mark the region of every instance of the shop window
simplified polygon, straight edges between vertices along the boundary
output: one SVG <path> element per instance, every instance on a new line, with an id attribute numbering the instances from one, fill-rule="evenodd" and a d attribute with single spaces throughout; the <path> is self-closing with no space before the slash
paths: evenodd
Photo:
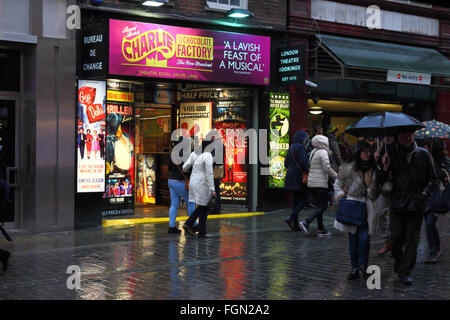
<path id="1" fill-rule="evenodd" d="M 0 49 L 0 91 L 20 91 L 20 52 L 17 50 L 8 50 Z"/>
<path id="2" fill-rule="evenodd" d="M 228 10 L 234 8 L 248 9 L 248 0 L 207 0 L 207 4 L 209 8 L 213 9 L 224 10 Z"/>

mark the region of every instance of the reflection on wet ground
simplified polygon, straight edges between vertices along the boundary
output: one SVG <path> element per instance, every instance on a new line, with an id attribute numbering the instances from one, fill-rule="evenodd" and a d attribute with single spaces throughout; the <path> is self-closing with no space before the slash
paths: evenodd
<path id="1" fill-rule="evenodd" d="M 390 254 L 380 257 L 375 254 L 383 244 L 382 239 L 373 237 L 370 263 L 381 267 L 381 290 L 369 290 L 364 281 L 349 282 L 345 278 L 349 271 L 348 244 L 347 235 L 332 229 L 332 212 L 328 212 L 324 223 L 332 233 L 332 237 L 318 238 L 313 225 L 311 236 L 300 232 L 290 232 L 283 221 L 284 213 L 276 213 L 243 218 L 208 220 L 208 230 L 212 238 L 206 239 L 197 239 L 184 234 L 178 235 L 167 235 L 167 223 L 145 224 L 123 227 L 96 228 L 70 232 L 62 232 L 15 238 L 10 244 L 2 240 L 0 246 L 12 252 L 9 269 L 6 273 L 0 276 L 0 299 L 190 299 L 258 299 L 288 300 L 297 299 L 448 299 L 450 295 L 450 260 L 447 253 L 449 248 L 450 217 L 443 217 L 438 220 L 443 255 L 440 263 L 433 265 L 424 264 L 427 248 L 424 230 L 422 234 L 413 286 L 407 287 L 400 283 L 392 271 L 393 263 Z M 68 276 L 67 268 L 71 265 L 79 266 L 81 271 L 80 289 L 67 289 Z"/>

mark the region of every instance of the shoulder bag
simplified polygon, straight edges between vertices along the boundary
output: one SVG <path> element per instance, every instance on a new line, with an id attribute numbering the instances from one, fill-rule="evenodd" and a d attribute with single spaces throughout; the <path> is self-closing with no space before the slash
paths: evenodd
<path id="1" fill-rule="evenodd" d="M 293 154 L 293 152 L 291 152 L 291 155 L 298 168 L 302 173 L 302 182 L 303 184 L 307 184 L 308 180 L 308 173 L 307 171 L 303 171 L 295 158 Z"/>
<path id="2" fill-rule="evenodd" d="M 447 214 L 450 210 L 450 177 L 446 169 L 442 169 L 447 176 L 448 182 L 443 188 L 439 187 L 437 191 L 432 194 L 427 200 L 428 206 L 432 212 L 439 214 Z M 441 181 L 439 184 L 443 184 Z"/>
<path id="3" fill-rule="evenodd" d="M 183 170 L 181 169 L 179 165 L 177 165 L 178 170 L 179 169 L 185 180 L 185 189 L 188 190 L 189 190 L 189 185 L 190 177 L 184 174 Z"/>
<path id="4" fill-rule="evenodd" d="M 335 219 L 339 222 L 345 225 L 355 225 L 360 227 L 367 225 L 367 208 L 366 203 L 352 200 L 348 200 L 344 198 L 340 200 L 336 213 Z"/>

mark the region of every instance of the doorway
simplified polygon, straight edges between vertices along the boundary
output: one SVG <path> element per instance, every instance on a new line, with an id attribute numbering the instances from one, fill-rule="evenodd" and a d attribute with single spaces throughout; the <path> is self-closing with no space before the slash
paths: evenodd
<path id="1" fill-rule="evenodd" d="M 18 202 L 19 173 L 18 166 L 18 150 L 17 146 L 18 138 L 17 132 L 18 128 L 17 122 L 18 118 L 17 114 L 18 110 L 18 98 L 0 95 L 0 177 L 6 180 L 10 188 L 9 200 L 5 211 L 0 214 L 0 221 L 5 223 L 7 227 L 15 227 L 17 214 Z"/>

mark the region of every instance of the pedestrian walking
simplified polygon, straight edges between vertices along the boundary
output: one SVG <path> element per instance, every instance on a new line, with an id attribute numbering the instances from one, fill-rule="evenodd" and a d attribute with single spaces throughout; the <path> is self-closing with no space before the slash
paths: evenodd
<path id="1" fill-rule="evenodd" d="M 368 278 L 367 269 L 369 261 L 370 245 L 370 236 L 374 233 L 375 225 L 375 212 L 368 209 L 367 203 L 369 199 L 375 199 L 376 182 L 375 175 L 375 163 L 372 153 L 371 146 L 365 141 L 361 140 L 355 145 L 351 162 L 345 164 L 340 167 L 338 176 L 334 184 L 336 202 L 339 202 L 338 211 L 334 224 L 334 228 L 338 230 L 349 234 L 349 251 L 352 270 L 347 277 L 348 280 L 354 280 L 359 278 L 360 270 L 364 278 Z M 349 215 L 358 217 L 360 224 L 351 224 L 339 220 L 338 216 L 342 210 L 343 215 Z"/>
<path id="2" fill-rule="evenodd" d="M 325 135 L 328 138 L 329 142 L 329 148 L 331 151 L 331 156 L 330 154 L 331 162 L 331 166 L 333 170 L 337 172 L 339 167 L 343 164 L 343 162 L 340 151 L 338 142 L 336 136 L 338 129 L 330 124 L 327 128 Z"/>
<path id="3" fill-rule="evenodd" d="M 307 183 L 308 190 L 314 200 L 316 208 L 313 209 L 313 213 L 307 218 L 299 223 L 302 229 L 308 233 L 310 224 L 315 219 L 317 219 L 318 227 L 318 235 L 328 235 L 330 234 L 325 228 L 323 224 L 323 214 L 328 206 L 328 177 L 331 176 L 334 180 L 337 176 L 337 174 L 331 167 L 329 157 L 330 151 L 328 142 L 328 138 L 322 135 L 316 135 L 312 140 L 312 144 L 314 148 L 311 153 L 309 160 L 310 164 L 310 168 Z"/>
<path id="4" fill-rule="evenodd" d="M 213 157 L 206 147 L 212 142 L 204 139 L 202 142 L 201 148 L 196 148 L 190 155 L 183 167 L 183 171 L 186 172 L 192 168 L 189 184 L 189 201 L 194 202 L 197 207 L 185 223 L 183 227 L 188 234 L 193 236 L 195 233 L 193 229 L 193 225 L 197 218 L 199 219 L 198 230 L 198 238 L 208 238 L 206 230 L 206 224 L 208 212 L 208 203 L 211 197 L 216 197 L 213 175 Z"/>
<path id="5" fill-rule="evenodd" d="M 421 145 L 430 152 L 435 168 L 440 187 L 445 187 L 450 181 L 450 161 L 445 146 L 445 142 L 437 138 L 432 138 L 428 139 L 423 139 Z M 428 257 L 425 259 L 425 263 L 429 264 L 438 262 L 441 255 L 440 246 L 440 236 L 436 224 L 438 217 L 437 213 L 432 210 L 429 206 L 427 206 L 424 218 L 425 219 L 427 240 L 429 251 Z"/>
<path id="6" fill-rule="evenodd" d="M 379 255 L 383 255 L 391 250 L 392 242 L 390 229 L 389 216 L 390 207 L 389 204 L 389 194 L 392 190 L 392 175 L 390 175 L 385 183 L 381 187 L 379 199 L 377 199 L 377 206 L 378 210 L 377 214 L 376 231 L 384 241 L 383 247 L 376 253 Z M 383 165 L 381 160 L 386 152 L 390 155 L 393 155 L 396 151 L 397 144 L 395 136 L 386 136 L 381 139 L 377 150 L 374 154 L 375 161 L 377 165 L 377 170 L 381 170 Z"/>
<path id="7" fill-rule="evenodd" d="M 383 169 L 378 172 L 377 177 L 379 183 L 382 184 L 388 180 L 390 171 L 392 175 L 393 188 L 390 194 L 390 222 L 392 238 L 392 253 L 395 261 L 394 270 L 399 276 L 402 282 L 406 285 L 412 285 L 412 280 L 411 273 L 415 266 L 417 255 L 417 248 L 419 243 L 422 220 L 425 213 L 425 207 L 426 197 L 430 195 L 435 190 L 437 183 L 437 179 L 434 167 L 429 153 L 424 148 L 418 147 L 414 139 L 413 132 L 403 132 L 398 135 L 398 149 L 396 153 L 390 156 L 387 152 L 382 158 Z"/>
<path id="8" fill-rule="evenodd" d="M 298 217 L 300 212 L 309 202 L 307 186 L 303 178 L 304 174 L 307 174 L 309 167 L 309 161 L 307 157 L 306 151 L 304 146 L 308 135 L 303 131 L 297 131 L 294 135 L 292 143 L 287 153 L 284 164 L 287 169 L 285 180 L 285 189 L 290 191 L 294 203 L 291 215 L 284 220 L 292 231 L 300 231 Z"/>
<path id="9" fill-rule="evenodd" d="M 193 211 L 195 210 L 195 203 L 190 201 L 189 200 L 189 193 L 187 187 L 186 189 L 189 174 L 183 172 L 182 168 L 182 164 L 175 164 L 173 160 L 176 156 L 179 159 L 183 159 L 183 148 L 180 149 L 178 154 L 172 154 L 169 164 L 169 175 L 168 184 L 170 193 L 170 197 L 171 203 L 169 211 L 169 221 L 168 234 L 177 234 L 182 231 L 176 227 L 176 219 L 181 198 L 184 200 L 187 206 L 188 216 L 191 216 Z M 190 141 L 183 142 L 183 137 L 180 137 L 178 141 L 172 146 L 172 151 L 179 144 L 184 143 L 188 143 L 190 146 Z"/>

